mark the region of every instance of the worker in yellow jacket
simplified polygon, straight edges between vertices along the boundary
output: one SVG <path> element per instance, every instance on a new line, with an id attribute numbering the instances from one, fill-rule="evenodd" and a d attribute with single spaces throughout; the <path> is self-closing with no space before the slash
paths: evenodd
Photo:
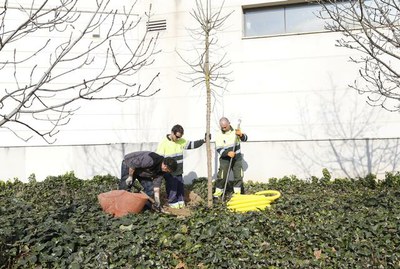
<path id="1" fill-rule="evenodd" d="M 216 142 L 216 150 L 219 155 L 219 167 L 217 176 L 217 180 L 215 182 L 215 190 L 213 196 L 218 199 L 223 193 L 224 186 L 227 175 L 229 169 L 232 169 L 234 178 L 234 194 L 241 194 L 241 190 L 243 185 L 243 168 L 240 141 L 247 141 L 248 136 L 239 129 L 234 130 L 231 125 L 229 121 L 226 117 L 222 117 L 219 122 L 220 127 L 221 131 L 216 137 L 215 144 Z"/>
<path id="2" fill-rule="evenodd" d="M 158 145 L 156 153 L 165 157 L 170 157 L 176 160 L 178 165 L 176 170 L 171 173 L 163 174 L 166 181 L 166 191 L 168 199 L 168 203 L 170 207 L 175 208 L 182 208 L 185 206 L 184 199 L 184 183 L 182 173 L 183 175 L 183 154 L 184 150 L 194 149 L 199 147 L 203 145 L 205 141 L 204 139 L 193 141 L 188 141 L 183 138 L 184 133 L 184 129 L 181 125 L 177 124 L 171 129 L 171 133 L 166 135 L 163 139 Z"/>

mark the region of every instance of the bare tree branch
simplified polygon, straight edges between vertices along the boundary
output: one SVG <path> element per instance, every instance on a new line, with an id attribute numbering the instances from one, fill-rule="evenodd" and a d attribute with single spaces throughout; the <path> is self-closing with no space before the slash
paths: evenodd
<path id="1" fill-rule="evenodd" d="M 32 0 L 30 6 L 14 6 L 6 0 L 0 13 L 0 77 L 7 78 L 2 82 L 5 86 L 0 93 L 0 127 L 10 130 L 18 136 L 15 126 L 19 126 L 41 137 L 49 143 L 54 142 L 60 126 L 66 125 L 83 101 L 104 100 L 117 100 L 122 102 L 137 97 L 148 97 L 157 93 L 160 89 L 154 89 L 153 83 L 160 74 L 156 74 L 144 85 L 138 84 L 137 73 L 153 63 L 157 51 L 158 34 L 150 36 L 147 31 L 137 40 L 131 38 L 140 26 L 143 18 L 133 13 L 136 1 L 120 10 L 110 8 L 110 0 L 97 0 L 93 2 L 97 8 L 92 11 L 77 10 L 78 0 L 43 1 L 38 5 L 37 1 Z M 23 49 L 29 43 L 29 50 Z M 13 81 L 9 80 L 12 73 Z M 22 139 L 29 140 L 32 136 Z M 143 19 L 149 20 L 149 15 Z M 16 25 L 10 22 L 16 20 Z"/>
<path id="2" fill-rule="evenodd" d="M 326 30 L 335 31 L 341 31 L 345 36 L 337 41 L 337 46 L 351 49 L 360 53 L 359 56 L 350 58 L 351 61 L 359 65 L 359 73 L 362 80 L 355 80 L 353 85 L 349 86 L 362 94 L 368 94 L 367 103 L 373 106 L 380 106 L 389 111 L 400 111 L 400 6 L 398 0 L 360 0 L 347 2 L 331 0 L 329 1 L 319 1 L 324 9 L 320 12 L 319 17 L 327 20 Z"/>

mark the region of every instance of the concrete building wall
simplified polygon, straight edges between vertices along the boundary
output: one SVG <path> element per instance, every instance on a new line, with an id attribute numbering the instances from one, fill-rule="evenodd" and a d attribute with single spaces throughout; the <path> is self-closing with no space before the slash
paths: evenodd
<path id="1" fill-rule="evenodd" d="M 333 178 L 348 177 L 357 178 L 372 173 L 380 178 L 384 177 L 385 172 L 393 172 L 398 170 L 400 160 L 397 153 L 400 149 L 400 139 L 361 139 L 359 140 L 351 140 L 287 141 L 246 142 L 241 144 L 244 160 L 244 180 L 264 182 L 271 178 L 280 178 L 293 175 L 306 180 L 312 176 L 322 177 L 322 169 L 327 168 Z M 0 181 L 12 180 L 16 178 L 22 181 L 27 182 L 30 175 L 34 173 L 37 180 L 42 181 L 48 176 L 62 175 L 72 170 L 79 179 L 90 179 L 97 175 L 112 175 L 120 178 L 120 166 L 124 155 L 132 151 L 147 150 L 156 150 L 157 143 L 122 144 L 85 145 L 65 146 L 45 146 L 0 148 Z M 206 148 L 203 146 L 197 149 L 185 151 L 184 158 L 184 181 L 189 184 L 193 179 L 207 176 Z M 215 151 L 215 146 L 212 142 L 212 168 L 213 178 L 216 178 L 218 163 L 218 156 Z"/>
<path id="2" fill-rule="evenodd" d="M 219 45 L 224 48 L 215 52 L 226 55 L 231 64 L 228 68 L 232 82 L 228 84 L 224 92 L 214 88 L 211 130 L 213 135 L 219 130 L 218 121 L 221 116 L 227 116 L 235 126 L 241 118 L 243 131 L 248 134 L 250 142 L 242 146 L 248 164 L 246 179 L 260 179 L 298 173 L 300 177 L 318 173 L 325 166 L 337 167 L 340 163 L 329 140 L 341 141 L 342 145 L 336 145 L 346 158 L 366 160 L 369 153 L 364 145 L 368 141 L 381 138 L 389 138 L 391 152 L 395 152 L 400 126 L 400 120 L 397 115 L 366 104 L 366 96 L 360 95 L 347 86 L 358 78 L 357 66 L 349 62 L 349 56 L 357 56 L 354 51 L 336 47 L 335 42 L 342 34 L 324 32 L 249 38 L 243 37 L 243 21 L 242 6 L 260 4 L 274 1 L 233 0 L 225 1 L 224 14 L 234 11 L 224 25 L 224 30 L 218 34 Z M 195 1 L 180 1 L 153 0 L 149 1 L 138 1 L 135 11 L 141 17 L 152 3 L 152 19 L 166 19 L 167 29 L 159 32 L 158 48 L 162 51 L 155 57 L 155 62 L 138 75 L 138 82 L 145 83 L 154 74 L 161 72 L 154 86 L 162 90 L 154 96 L 146 98 L 136 98 L 123 103 L 114 101 L 83 103 L 68 125 L 62 127 L 55 143 L 49 146 L 37 136 L 25 143 L 6 129 L 0 129 L 1 168 L 3 178 L 26 178 L 31 172 L 43 177 L 72 170 L 82 177 L 90 177 L 96 174 L 106 173 L 119 174 L 119 161 L 126 149 L 133 150 L 144 147 L 153 149 L 159 140 L 177 123 L 184 126 L 186 139 L 195 140 L 203 137 L 206 125 L 206 103 L 204 87 L 194 87 L 189 83 L 182 81 L 182 74 L 190 69 L 181 59 L 178 53 L 188 61 L 194 59 L 201 41 L 192 39 L 187 29 L 198 27 L 190 13 L 195 7 Z M 203 149 L 188 153 L 186 167 L 198 176 L 205 175 Z M 131 42 L 137 41 L 145 28 L 143 23 L 131 37 Z M 365 138 L 373 139 L 353 144 L 352 148 L 360 151 L 357 157 L 351 154 L 351 141 Z M 1 88 L 5 88 L 11 82 L 3 77 L 0 81 Z M 308 161 L 295 159 L 299 154 L 303 156 L 310 155 Z M 348 167 L 350 175 L 357 175 L 357 169 Z M 91 10 L 94 6 L 85 1 L 84 8 Z M 382 149 L 373 156 L 390 153 Z M 383 165 L 369 169 L 382 171 Z M 217 8 L 223 1 L 212 1 Z M 123 1 L 118 4 L 126 4 L 131 1 Z M 398 155 L 392 155 L 392 159 L 396 159 Z M 329 150 L 325 156 L 319 156 Z"/>

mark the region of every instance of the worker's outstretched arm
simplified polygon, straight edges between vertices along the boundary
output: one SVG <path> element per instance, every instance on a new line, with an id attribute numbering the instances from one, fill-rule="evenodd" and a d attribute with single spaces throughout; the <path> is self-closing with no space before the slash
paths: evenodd
<path id="1" fill-rule="evenodd" d="M 135 171 L 135 169 L 130 167 L 129 168 L 128 177 L 125 182 L 127 186 L 130 186 L 132 184 L 133 180 L 133 175 Z"/>

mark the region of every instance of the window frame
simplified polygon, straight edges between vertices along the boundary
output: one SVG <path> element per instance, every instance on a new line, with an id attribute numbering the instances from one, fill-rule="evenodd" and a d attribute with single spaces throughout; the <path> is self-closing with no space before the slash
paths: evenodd
<path id="1" fill-rule="evenodd" d="M 242 5 L 242 38 L 245 39 L 264 38 L 281 36 L 302 35 L 309 34 L 324 33 L 331 32 L 325 29 L 305 31 L 293 32 L 286 32 L 286 13 L 285 8 L 289 7 L 298 6 L 319 5 L 317 1 L 291 0 L 293 1 L 282 1 L 266 3 L 249 5 Z M 284 12 L 284 17 L 283 15 L 284 20 L 283 22 L 285 26 L 285 33 L 254 35 L 246 36 L 246 21 L 245 14 L 246 10 L 267 9 L 272 9 L 275 8 L 282 8 Z"/>

